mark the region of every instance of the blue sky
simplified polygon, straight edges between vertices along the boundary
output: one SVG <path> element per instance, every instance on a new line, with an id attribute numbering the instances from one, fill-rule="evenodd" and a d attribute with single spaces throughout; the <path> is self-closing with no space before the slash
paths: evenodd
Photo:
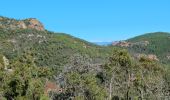
<path id="1" fill-rule="evenodd" d="M 154 32 L 159 31 L 170 32 L 170 0 L 0 0 L 0 15 L 3 16 L 19 19 L 32 18 L 36 18 L 40 20 L 44 24 L 45 28 L 51 31 L 58 32 L 64 32 L 83 39 L 94 42 L 99 41 L 109 41 L 122 40 L 148 32 Z"/>

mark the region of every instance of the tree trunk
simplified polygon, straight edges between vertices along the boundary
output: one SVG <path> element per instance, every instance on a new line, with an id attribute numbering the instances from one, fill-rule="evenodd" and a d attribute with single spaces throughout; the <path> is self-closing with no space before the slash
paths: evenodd
<path id="1" fill-rule="evenodd" d="M 113 78 L 111 78 L 109 88 L 109 100 L 112 100 L 112 86 Z"/>
<path id="2" fill-rule="evenodd" d="M 141 90 L 141 100 L 143 100 L 143 90 Z"/>
<path id="3" fill-rule="evenodd" d="M 125 75 L 127 84 L 126 87 L 127 90 L 126 95 L 126 100 L 129 100 L 129 95 L 130 83 L 131 75 L 127 69 L 126 72 L 127 78 Z"/>

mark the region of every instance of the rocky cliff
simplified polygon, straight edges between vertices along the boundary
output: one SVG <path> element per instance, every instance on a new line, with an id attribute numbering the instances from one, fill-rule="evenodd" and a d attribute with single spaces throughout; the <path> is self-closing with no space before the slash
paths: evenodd
<path id="1" fill-rule="evenodd" d="M 34 18 L 32 18 L 21 20 L 10 19 L 5 17 L 1 17 L 0 15 L 0 28 L 11 29 L 11 30 L 20 29 L 35 29 L 40 31 L 44 31 L 45 30 L 43 24 L 41 22 Z"/>

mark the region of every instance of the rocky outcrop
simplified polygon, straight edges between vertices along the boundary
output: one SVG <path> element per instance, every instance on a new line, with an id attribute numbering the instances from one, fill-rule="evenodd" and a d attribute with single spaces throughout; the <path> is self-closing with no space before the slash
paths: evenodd
<path id="1" fill-rule="evenodd" d="M 155 61 L 159 61 L 158 57 L 156 55 L 152 54 L 147 54 L 149 55 L 143 54 L 135 54 L 135 56 L 134 54 L 135 58 L 140 59 L 141 57 L 145 57 L 151 60 Z"/>
<path id="2" fill-rule="evenodd" d="M 131 43 L 132 42 L 122 41 L 114 41 L 116 42 L 112 42 L 113 47 L 114 46 L 127 47 L 137 45 L 145 46 L 149 45 L 149 41 L 142 41 Z"/>
<path id="3" fill-rule="evenodd" d="M 17 20 L 4 17 L 0 17 L 0 28 L 11 29 L 11 30 L 20 29 L 35 29 L 40 31 L 44 31 L 45 30 L 43 24 L 41 22 L 34 18 L 31 18 L 23 20 Z"/>
<path id="4" fill-rule="evenodd" d="M 149 53 L 148 57 L 150 60 L 154 60 L 159 61 L 159 60 L 156 55 L 150 54 Z"/>
<path id="5" fill-rule="evenodd" d="M 24 20 L 28 23 L 26 23 L 27 28 L 30 28 L 42 31 L 44 30 L 44 27 L 42 23 L 35 19 L 28 19 Z"/>
<path id="6" fill-rule="evenodd" d="M 114 46 L 127 47 L 128 47 L 132 44 L 130 42 L 122 41 L 115 41 L 117 42 L 113 42 L 112 45 Z"/>
<path id="7" fill-rule="evenodd" d="M 27 28 L 26 24 L 22 21 L 18 21 L 17 26 L 19 28 L 27 29 L 25 28 Z"/>

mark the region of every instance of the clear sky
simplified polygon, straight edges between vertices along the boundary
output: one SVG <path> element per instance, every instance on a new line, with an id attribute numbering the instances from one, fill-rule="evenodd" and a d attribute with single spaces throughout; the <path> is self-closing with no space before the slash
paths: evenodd
<path id="1" fill-rule="evenodd" d="M 170 32 L 170 0 L 0 0 L 0 15 L 3 16 L 19 19 L 30 18 L 36 18 L 40 20 L 44 24 L 45 28 L 51 31 L 58 32 L 64 32 L 83 39 L 94 42 L 98 41 L 109 41 L 122 40 L 148 32 L 154 32 L 159 31 Z"/>

